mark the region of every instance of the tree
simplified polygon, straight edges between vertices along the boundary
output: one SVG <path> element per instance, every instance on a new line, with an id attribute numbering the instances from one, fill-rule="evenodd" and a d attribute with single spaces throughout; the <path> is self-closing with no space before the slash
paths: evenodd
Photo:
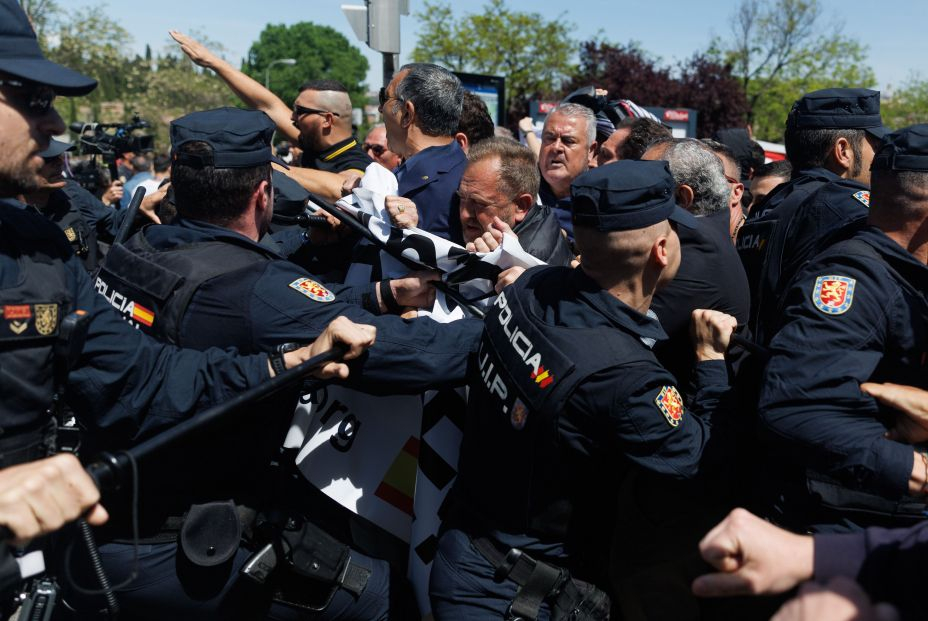
<path id="1" fill-rule="evenodd" d="M 678 95 L 678 85 L 671 75 L 670 69 L 659 65 L 659 59 L 653 57 L 632 42 L 627 45 L 614 44 L 601 40 L 585 41 L 581 47 L 579 70 L 574 78 L 565 85 L 564 94 L 581 87 L 591 85 L 607 90 L 611 98 L 629 99 L 641 105 L 671 106 Z"/>
<path id="2" fill-rule="evenodd" d="M 917 74 L 913 74 L 899 88 L 892 90 L 890 94 L 882 98 L 881 108 L 884 125 L 894 129 L 899 129 L 914 124 L 928 122 L 928 81 Z"/>
<path id="3" fill-rule="evenodd" d="M 217 79 L 212 73 L 197 66 L 185 55 L 179 52 L 176 45 L 170 45 L 152 60 L 137 57 L 133 65 L 135 69 L 130 75 L 129 85 L 135 86 L 132 92 L 125 95 L 127 108 L 151 124 L 151 131 L 155 136 L 156 150 L 165 151 L 170 143 L 169 126 L 171 121 L 190 112 L 240 104 L 237 98 L 222 81 Z M 223 47 L 202 34 L 195 31 L 192 35 L 210 49 L 220 54 L 224 52 Z M 150 56 L 150 49 L 146 48 L 146 56 Z"/>
<path id="4" fill-rule="evenodd" d="M 78 107 L 89 104 L 95 114 L 99 112 L 101 102 L 121 99 L 124 91 L 128 67 L 125 51 L 129 46 L 129 33 L 108 16 L 103 5 L 78 9 L 56 20 L 57 30 L 57 45 L 46 50 L 49 59 L 98 80 L 99 86 L 86 97 L 68 99 L 64 115 L 68 121 L 76 121 Z"/>
<path id="5" fill-rule="evenodd" d="M 843 25 L 839 22 L 826 22 L 820 0 L 744 0 L 732 16 L 732 31 L 730 40 L 715 39 L 708 54 L 719 62 L 731 64 L 735 75 L 740 79 L 750 107 L 750 118 L 759 137 L 776 140 L 781 139 L 786 116 L 792 103 L 804 93 L 821 88 L 840 86 L 868 87 L 876 83 L 873 71 L 866 64 L 867 46 L 842 35 Z"/>
<path id="6" fill-rule="evenodd" d="M 702 54 L 697 54 L 678 66 L 680 91 L 675 106 L 691 108 L 699 112 L 697 119 L 697 136 L 702 137 L 711 137 L 716 130 L 734 127 L 744 127 L 748 116 L 748 103 L 734 76 L 730 65 L 724 65 Z"/>
<path id="7" fill-rule="evenodd" d="M 606 89 L 611 98 L 629 99 L 642 106 L 679 107 L 693 108 L 698 111 L 697 132 L 699 136 L 709 136 L 718 129 L 744 125 L 747 109 L 745 98 L 738 82 L 731 74 L 731 68 L 703 55 L 696 55 L 687 61 L 672 67 L 661 65 L 659 60 L 650 56 L 635 44 L 618 45 L 596 40 L 583 43 L 578 74 L 565 88 L 565 94 L 578 87 L 592 85 Z"/>
<path id="8" fill-rule="evenodd" d="M 573 27 L 560 16 L 552 21 L 545 20 L 540 14 L 509 10 L 503 0 L 491 0 L 483 8 L 483 13 L 472 13 L 455 20 L 450 4 L 439 0 L 432 2 L 426 0 L 423 10 L 414 14 L 421 23 L 418 40 L 412 52 L 412 59 L 417 62 L 434 62 L 455 71 L 504 76 L 506 80 L 506 93 L 510 117 L 526 113 L 528 99 L 534 96 L 551 94 L 559 91 L 562 83 L 572 72 L 571 58 L 576 45 L 569 35 Z"/>
<path id="9" fill-rule="evenodd" d="M 290 26 L 282 25 L 267 25 L 249 51 L 242 68 L 244 72 L 263 84 L 268 66 L 273 60 L 291 58 L 298 60 L 294 66 L 278 64 L 271 69 L 270 89 L 285 102 L 291 102 L 297 97 L 299 86 L 309 80 L 326 79 L 338 80 L 345 85 L 354 104 L 361 107 L 366 101 L 366 86 L 364 82 L 369 66 L 367 58 L 342 35 L 330 27 L 306 22 L 300 22 Z"/>
<path id="10" fill-rule="evenodd" d="M 23 0 L 21 3 L 23 9 L 36 32 L 40 45 L 45 45 L 46 41 L 47 32 L 57 24 L 57 21 L 61 14 L 61 9 L 56 0 Z"/>

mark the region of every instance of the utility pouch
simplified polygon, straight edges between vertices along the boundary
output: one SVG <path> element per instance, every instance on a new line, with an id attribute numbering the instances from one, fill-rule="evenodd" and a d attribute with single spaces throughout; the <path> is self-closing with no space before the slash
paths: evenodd
<path id="1" fill-rule="evenodd" d="M 372 571 L 351 561 L 350 548 L 310 522 L 290 521 L 279 537 L 286 566 L 290 571 L 278 572 L 274 600 L 306 610 L 315 611 L 324 610 L 341 587 L 357 599 L 363 593 Z"/>
<path id="2" fill-rule="evenodd" d="M 191 506 L 184 520 L 180 535 L 180 546 L 186 556 L 193 564 L 203 567 L 212 567 L 224 563 L 234 556 L 239 548 L 242 537 L 242 523 L 234 503 L 230 500 Z"/>
<path id="3" fill-rule="evenodd" d="M 553 603 L 551 621 L 609 621 L 611 603 L 609 597 L 606 593 L 589 583 L 568 577 Z"/>
<path id="4" fill-rule="evenodd" d="M 342 576 L 344 568 L 349 558 L 349 548 L 312 523 L 304 521 L 295 528 L 287 528 L 281 534 L 286 561 L 292 570 L 301 575 L 329 584 L 337 584 Z"/>

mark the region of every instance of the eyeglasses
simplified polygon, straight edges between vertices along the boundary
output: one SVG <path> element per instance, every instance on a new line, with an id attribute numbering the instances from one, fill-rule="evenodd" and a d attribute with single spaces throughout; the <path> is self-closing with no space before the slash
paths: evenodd
<path id="1" fill-rule="evenodd" d="M 364 143 L 362 146 L 362 150 L 366 152 L 369 151 L 373 151 L 374 155 L 378 157 L 382 155 L 385 152 L 386 148 L 381 145 L 377 144 Z"/>
<path id="2" fill-rule="evenodd" d="M 340 117 L 340 114 L 336 112 L 306 107 L 295 104 L 294 103 L 293 110 L 294 115 L 298 118 L 308 114 L 332 114 L 333 116 Z"/>
<path id="3" fill-rule="evenodd" d="M 385 104 L 390 100 L 395 99 L 398 101 L 404 101 L 395 95 L 387 95 L 386 87 L 381 87 L 379 93 L 379 110 L 382 114 Z"/>
<path id="4" fill-rule="evenodd" d="M 53 88 L 48 86 L 28 83 L 13 79 L 0 79 L 0 86 L 10 86 L 20 92 L 20 94 L 12 98 L 12 103 L 16 103 L 20 108 L 35 116 L 42 116 L 48 113 L 52 109 L 56 94 Z"/>

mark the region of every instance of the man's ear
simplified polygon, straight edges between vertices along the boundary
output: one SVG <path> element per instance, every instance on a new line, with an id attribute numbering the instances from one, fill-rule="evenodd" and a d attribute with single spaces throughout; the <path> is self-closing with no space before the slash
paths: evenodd
<path id="1" fill-rule="evenodd" d="M 513 201 L 516 205 L 516 209 L 514 215 L 514 223 L 517 224 L 523 221 L 527 215 L 529 211 L 535 204 L 535 197 L 530 194 L 526 193 L 525 194 L 521 194 L 514 198 Z"/>
<path id="2" fill-rule="evenodd" d="M 264 211 L 273 206 L 272 188 L 270 183 L 266 180 L 259 183 L 254 192 L 253 197 L 255 204 L 256 211 Z"/>
<path id="3" fill-rule="evenodd" d="M 853 166 L 854 153 L 851 143 L 844 137 L 839 137 L 834 144 L 829 155 L 836 167 L 842 170 L 851 170 Z"/>
<path id="4" fill-rule="evenodd" d="M 458 143 L 465 154 L 468 152 L 469 144 L 469 140 L 467 136 L 462 132 L 457 132 L 454 136 L 454 140 Z"/>
<path id="5" fill-rule="evenodd" d="M 669 240 L 669 235 L 663 234 L 656 238 L 652 246 L 651 254 L 653 261 L 663 268 L 666 268 L 670 263 L 668 246 Z"/>
<path id="6" fill-rule="evenodd" d="M 401 125 L 404 127 L 412 127 L 416 114 L 414 102 L 409 101 L 403 101 L 403 110 L 401 118 Z"/>
<path id="7" fill-rule="evenodd" d="M 685 184 L 679 184 L 675 192 L 678 204 L 688 211 L 690 211 L 695 199 L 695 195 L 693 189 L 689 186 Z"/>
<path id="8" fill-rule="evenodd" d="M 590 145 L 588 156 L 588 167 L 592 168 L 597 166 L 597 156 L 599 147 L 599 143 L 594 140 Z"/>

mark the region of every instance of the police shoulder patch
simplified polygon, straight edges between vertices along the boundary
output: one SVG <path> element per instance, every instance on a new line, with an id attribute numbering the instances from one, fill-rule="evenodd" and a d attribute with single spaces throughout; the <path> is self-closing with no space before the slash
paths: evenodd
<path id="1" fill-rule="evenodd" d="M 663 386 L 655 400 L 656 404 L 670 426 L 675 428 L 679 426 L 683 419 L 684 410 L 683 401 L 677 389 L 673 386 Z"/>
<path id="2" fill-rule="evenodd" d="M 812 294 L 812 301 L 816 308 L 827 315 L 838 315 L 843 314 L 849 310 L 852 304 L 857 280 L 849 277 L 832 275 L 823 275 L 816 278 Z"/>
<path id="3" fill-rule="evenodd" d="M 318 302 L 330 302 L 335 300 L 335 295 L 320 284 L 313 280 L 308 278 L 298 278 L 289 284 L 289 287 L 311 299 Z"/>
<path id="4" fill-rule="evenodd" d="M 869 208 L 870 204 L 870 191 L 862 190 L 855 193 L 851 196 Z"/>
<path id="5" fill-rule="evenodd" d="M 524 402 L 517 398 L 514 403 L 510 415 L 510 421 L 511 425 L 514 429 L 519 431 L 523 429 L 527 421 L 528 412 L 528 408 Z"/>

